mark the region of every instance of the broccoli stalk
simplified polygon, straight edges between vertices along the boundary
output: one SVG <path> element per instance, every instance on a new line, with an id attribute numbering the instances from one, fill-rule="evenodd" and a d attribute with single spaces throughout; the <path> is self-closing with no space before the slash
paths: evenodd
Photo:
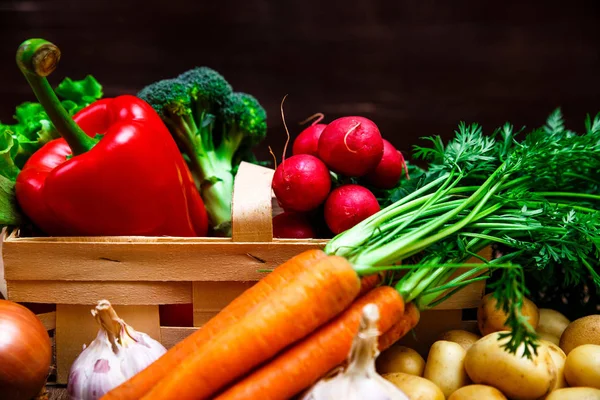
<path id="1" fill-rule="evenodd" d="M 241 154 L 264 139 L 266 135 L 266 111 L 252 95 L 234 92 L 228 82 L 217 72 L 204 66 L 186 72 L 175 79 L 165 79 L 144 87 L 137 96 L 149 103 L 158 113 L 176 141 L 194 176 L 203 199 L 215 233 L 226 236 L 231 236 L 231 206 L 234 176 Z"/>

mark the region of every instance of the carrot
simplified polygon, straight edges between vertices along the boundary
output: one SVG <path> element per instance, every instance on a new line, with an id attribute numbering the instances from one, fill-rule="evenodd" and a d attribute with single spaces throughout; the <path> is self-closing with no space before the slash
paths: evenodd
<path id="1" fill-rule="evenodd" d="M 284 348 L 306 336 L 341 312 L 351 304 L 360 291 L 360 281 L 352 266 L 346 259 L 336 256 L 330 256 L 317 262 L 311 269 L 296 276 L 294 282 L 272 293 L 267 300 L 258 304 L 236 324 L 219 332 L 212 337 L 209 344 L 200 348 L 190 348 L 191 354 L 177 367 L 156 384 L 143 398 L 156 400 L 169 399 L 187 400 L 212 398 L 217 391 L 276 354 Z"/>
<path id="2" fill-rule="evenodd" d="M 404 315 L 401 319 L 383 334 L 379 338 L 378 347 L 380 351 L 386 350 L 403 337 L 418 324 L 420 317 L 420 313 L 417 307 L 412 303 L 408 303 L 405 308 Z"/>
<path id="3" fill-rule="evenodd" d="M 357 300 L 346 311 L 326 325 L 322 327 L 303 340 L 295 344 L 272 360 L 229 388 L 217 397 L 216 400 L 252 399 L 271 400 L 290 398 L 311 385 L 334 368 L 342 363 L 347 359 L 354 338 L 358 329 L 363 308 L 366 304 L 373 303 L 377 305 L 380 312 L 379 327 L 380 331 L 386 331 L 403 317 L 404 303 L 400 294 L 394 289 L 388 286 L 382 286 L 373 290 Z"/>
<path id="4" fill-rule="evenodd" d="M 158 381 L 174 369 L 178 365 L 192 352 L 208 341 L 218 332 L 234 324 L 257 304 L 268 298 L 275 291 L 289 284 L 302 272 L 308 270 L 318 261 L 327 257 L 326 253 L 320 250 L 307 250 L 292 258 L 279 266 L 235 299 L 227 306 L 198 330 L 180 342 L 147 368 L 105 395 L 101 400 L 137 400 L 147 393 L 154 385 Z"/>
<path id="5" fill-rule="evenodd" d="M 360 297 L 373 289 L 377 286 L 384 280 L 385 276 L 385 272 L 368 275 L 361 278 L 361 286 L 359 294 L 357 297 Z"/>

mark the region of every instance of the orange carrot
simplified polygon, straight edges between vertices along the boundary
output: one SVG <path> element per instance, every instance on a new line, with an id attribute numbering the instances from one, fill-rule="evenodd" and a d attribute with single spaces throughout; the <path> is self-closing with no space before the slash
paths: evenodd
<path id="1" fill-rule="evenodd" d="M 373 303 L 378 306 L 380 314 L 379 327 L 380 331 L 386 331 L 403 317 L 404 303 L 400 294 L 394 289 L 388 286 L 382 286 L 373 290 L 357 300 L 341 315 L 277 356 L 272 360 L 229 388 L 218 396 L 216 400 L 252 399 L 271 400 L 288 399 L 310 386 L 332 369 L 344 362 L 347 358 L 354 338 L 358 329 L 363 308 L 366 304 Z"/>
<path id="2" fill-rule="evenodd" d="M 157 381 L 161 379 L 170 372 L 178 365 L 192 352 L 199 348 L 220 331 L 234 324 L 257 304 L 265 300 L 276 290 L 294 281 L 297 275 L 306 270 L 310 270 L 317 261 L 328 257 L 322 250 L 307 250 L 283 263 L 235 299 L 219 313 L 198 330 L 172 348 L 155 362 L 139 373 L 104 396 L 102 400 L 138 400 L 149 391 Z"/>
<path id="3" fill-rule="evenodd" d="M 405 308 L 404 315 L 401 319 L 383 334 L 379 337 L 378 346 L 379 350 L 382 351 L 386 350 L 403 337 L 418 324 L 420 317 L 420 313 L 417 307 L 412 303 L 408 303 Z"/>
<path id="4" fill-rule="evenodd" d="M 212 398 L 215 393 L 234 380 L 249 372 L 253 368 L 272 357 L 284 348 L 306 336 L 341 312 L 351 304 L 360 291 L 360 281 L 352 266 L 346 259 L 336 256 L 330 256 L 319 261 L 308 270 L 297 275 L 292 283 L 272 293 L 267 301 L 258 304 L 236 324 L 216 333 L 204 347 L 188 349 L 193 352 L 152 388 L 143 398 L 156 400 L 169 399 L 187 400 Z"/>
<path id="5" fill-rule="evenodd" d="M 373 289 L 380 284 L 384 280 L 385 276 L 385 272 L 368 275 L 361 278 L 361 288 L 358 297 L 360 297 Z"/>

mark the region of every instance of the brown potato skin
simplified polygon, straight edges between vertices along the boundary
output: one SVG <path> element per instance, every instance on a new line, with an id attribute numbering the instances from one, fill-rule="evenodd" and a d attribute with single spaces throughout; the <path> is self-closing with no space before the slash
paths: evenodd
<path id="1" fill-rule="evenodd" d="M 395 345 L 378 355 L 376 362 L 376 368 L 380 375 L 381 374 L 400 372 L 422 377 L 425 366 L 425 361 L 421 355 L 413 349 L 405 346 Z"/>
<path id="2" fill-rule="evenodd" d="M 574 388 L 566 388 L 557 390 L 551 393 L 545 400 L 600 400 L 600 390 L 592 388 L 582 387 L 578 387 Z"/>
<path id="3" fill-rule="evenodd" d="M 502 392 L 492 386 L 475 384 L 471 385 L 465 386 L 457 390 L 449 396 L 447 400 L 507 400 L 507 398 Z"/>
<path id="4" fill-rule="evenodd" d="M 403 373 L 392 373 L 382 375 L 384 378 L 392 383 L 402 391 L 412 400 L 445 400 L 445 396 L 440 388 L 432 382 L 425 378 Z"/>
<path id="5" fill-rule="evenodd" d="M 559 345 L 567 355 L 575 348 L 581 345 L 588 344 L 593 344 L 600 345 L 600 315 L 595 314 L 580 318 L 570 323 L 564 331 L 560 338 L 560 343 Z"/>
<path id="6" fill-rule="evenodd" d="M 496 308 L 497 301 L 496 300 L 491 293 L 482 298 L 477 314 L 478 325 L 481 335 L 485 336 L 495 332 L 509 330 L 511 329 L 504 325 L 508 316 L 501 310 Z M 539 311 L 536 305 L 531 300 L 524 298 L 523 306 L 521 311 L 524 317 L 529 317 L 529 324 L 536 330 L 539 322 Z"/>
<path id="7" fill-rule="evenodd" d="M 448 341 L 456 343 L 460 345 L 467 351 L 475 342 L 481 338 L 481 336 L 469 331 L 461 330 L 451 330 L 441 334 L 437 339 L 438 340 Z"/>

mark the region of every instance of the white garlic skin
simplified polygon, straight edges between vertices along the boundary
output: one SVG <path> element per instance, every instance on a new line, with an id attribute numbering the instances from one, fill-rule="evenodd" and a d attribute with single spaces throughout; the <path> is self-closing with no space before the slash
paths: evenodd
<path id="1" fill-rule="evenodd" d="M 153 339 L 148 335 L 144 333 L 135 331 L 129 327 L 128 332 L 137 343 L 129 344 L 127 348 L 121 348 L 119 353 L 121 360 L 121 370 L 126 379 L 129 379 L 139 372 L 144 369 L 164 354 L 167 350 L 159 342 Z"/>
<path id="2" fill-rule="evenodd" d="M 341 373 L 328 380 L 322 380 L 310 390 L 310 392 L 301 400 L 338 400 L 342 399 L 347 400 L 410 400 L 407 396 L 394 385 L 377 374 L 373 376 L 351 376 Z"/>
<path id="3" fill-rule="evenodd" d="M 121 369 L 121 361 L 113 352 L 109 341 L 104 331 L 101 330 L 94 341 L 80 354 L 73 364 L 70 371 L 68 382 L 68 393 L 72 400 L 96 400 L 100 398 L 111 389 L 123 383 L 126 379 Z"/>
<path id="4" fill-rule="evenodd" d="M 145 333 L 139 332 L 128 325 L 119 317 L 107 300 L 100 300 L 92 313 L 100 325 L 97 337 L 91 343 L 77 358 L 71 367 L 68 383 L 68 393 L 73 400 L 98 400 L 105 394 L 147 367 L 166 352 L 165 347 Z"/>

